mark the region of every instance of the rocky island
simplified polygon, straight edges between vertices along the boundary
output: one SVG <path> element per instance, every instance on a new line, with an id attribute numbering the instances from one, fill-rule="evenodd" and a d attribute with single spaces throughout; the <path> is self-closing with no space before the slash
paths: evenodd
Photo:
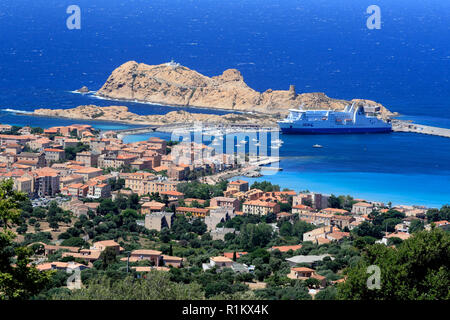
<path id="1" fill-rule="evenodd" d="M 345 105 L 354 103 L 380 107 L 381 115 L 386 117 L 394 114 L 380 104 L 370 100 L 356 99 L 349 101 L 330 98 L 323 93 L 307 93 L 297 94 L 294 85 L 290 86 L 289 90 L 275 90 L 269 89 L 264 92 L 259 92 L 249 87 L 244 81 L 243 77 L 237 69 L 228 69 L 218 76 L 209 77 L 173 62 L 157 65 L 150 65 L 129 61 L 115 69 L 101 88 L 95 94 L 104 98 L 136 101 L 174 106 L 186 106 L 239 111 L 248 111 L 271 114 L 279 117 L 288 113 L 288 109 L 297 108 L 302 105 L 304 109 L 320 109 L 343 110 Z"/>
<path id="2" fill-rule="evenodd" d="M 223 115 L 191 113 L 181 110 L 169 112 L 163 115 L 140 115 L 130 112 L 126 106 L 112 106 L 102 107 L 94 105 L 84 105 L 69 109 L 36 109 L 32 115 L 87 120 L 94 120 L 118 122 L 147 125 L 164 125 L 168 124 L 202 122 L 210 124 L 256 124 L 271 127 L 276 125 L 276 120 L 272 115 L 258 114 L 240 114 L 232 113 Z"/>
<path id="3" fill-rule="evenodd" d="M 179 110 L 162 115 L 140 115 L 130 112 L 126 106 L 114 106 L 102 107 L 94 105 L 84 105 L 69 109 L 38 109 L 34 111 L 34 115 L 87 120 L 96 120 L 158 126 L 179 123 L 188 123 L 199 122 L 222 125 L 234 124 L 241 125 L 255 124 L 266 127 L 277 127 L 276 121 L 285 116 L 289 109 L 301 107 L 308 110 L 319 109 L 343 110 L 346 105 L 354 103 L 361 105 L 377 106 L 381 117 L 389 117 L 395 115 L 382 105 L 370 100 L 356 99 L 349 101 L 330 98 L 323 93 L 307 93 L 297 94 L 293 85 L 287 90 L 267 90 L 261 93 L 249 87 L 244 81 L 243 77 L 237 69 L 228 69 L 218 76 L 209 77 L 173 62 L 157 65 L 150 65 L 129 61 L 114 70 L 105 83 L 96 93 L 97 96 L 109 99 L 127 100 L 161 104 L 169 106 L 183 106 L 213 109 L 229 110 L 230 114 L 220 115 L 188 112 Z M 77 92 L 88 92 L 87 87 L 83 87 Z"/>

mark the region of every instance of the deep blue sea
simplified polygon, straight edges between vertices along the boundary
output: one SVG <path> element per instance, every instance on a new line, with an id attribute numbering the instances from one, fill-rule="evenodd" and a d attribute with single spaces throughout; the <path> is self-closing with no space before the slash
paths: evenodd
<path id="1" fill-rule="evenodd" d="M 156 64 L 173 60 L 209 76 L 221 74 L 227 68 L 238 68 L 250 86 L 259 91 L 270 89 L 288 89 L 290 84 L 295 84 L 298 92 L 323 92 L 332 97 L 345 99 L 362 98 L 374 100 L 418 123 L 450 128 L 450 1 L 432 0 L 277 0 L 129 0 L 125 1 L 103 0 L 33 0 L 1 0 L 0 5 L 0 109 L 31 111 L 37 108 L 70 108 L 83 104 L 112 105 L 127 105 L 131 111 L 141 114 L 161 114 L 175 109 L 171 107 L 103 100 L 70 92 L 86 84 L 92 91 L 100 88 L 112 70 L 128 60 Z M 280 150 L 282 172 L 261 178 L 295 189 L 340 194 L 350 194 L 356 197 L 398 203 L 437 206 L 450 202 L 450 139 L 402 133 L 375 135 L 282 136 L 284 143 Z M 74 123 L 69 120 L 38 118 L 1 111 L 0 123 L 48 127 L 54 125 Z M 367 7 L 376 3 L 381 8 L 381 30 L 370 30 L 366 27 Z M 67 30 L 67 7 L 73 3 L 81 7 L 81 30 Z M 101 129 L 127 128 L 124 124 L 88 122 Z M 145 140 L 149 135 L 127 136 L 127 141 Z M 192 112 L 205 112 L 205 110 L 183 108 Z M 311 148 L 316 143 L 323 145 L 322 149 Z"/>

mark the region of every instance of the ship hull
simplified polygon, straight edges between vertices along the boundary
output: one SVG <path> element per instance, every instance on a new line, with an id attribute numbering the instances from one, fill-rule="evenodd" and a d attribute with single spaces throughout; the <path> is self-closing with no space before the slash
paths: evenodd
<path id="1" fill-rule="evenodd" d="M 351 134 L 374 133 L 388 133 L 393 130 L 389 127 L 368 127 L 338 128 L 314 128 L 286 127 L 280 126 L 281 132 L 288 134 Z"/>

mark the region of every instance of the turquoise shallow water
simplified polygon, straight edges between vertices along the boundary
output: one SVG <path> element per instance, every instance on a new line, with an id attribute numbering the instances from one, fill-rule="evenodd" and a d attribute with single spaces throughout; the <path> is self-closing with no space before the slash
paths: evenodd
<path id="1" fill-rule="evenodd" d="M 394 204 L 424 205 L 431 207 L 439 207 L 449 202 L 442 199 L 449 199 L 450 195 L 450 178 L 441 179 L 442 184 L 437 184 L 435 179 L 430 179 L 430 175 L 410 174 L 400 174 L 357 172 L 348 173 L 338 172 L 324 172 L 320 173 L 310 172 L 299 172 L 286 169 L 273 175 L 268 175 L 258 178 L 237 177 L 230 180 L 238 179 L 238 178 L 252 182 L 266 180 L 279 185 L 283 188 L 287 188 L 298 191 L 308 190 L 319 193 L 341 195 L 350 195 L 355 198 L 364 199 L 371 201 L 381 201 L 387 203 L 390 201 Z M 281 161 L 281 168 L 285 162 Z"/>

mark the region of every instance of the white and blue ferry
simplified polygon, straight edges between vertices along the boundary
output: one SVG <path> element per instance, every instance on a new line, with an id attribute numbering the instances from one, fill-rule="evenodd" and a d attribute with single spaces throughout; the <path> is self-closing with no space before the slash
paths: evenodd
<path id="1" fill-rule="evenodd" d="M 354 103 L 352 106 L 346 106 L 344 111 L 322 110 L 317 110 L 289 109 L 289 115 L 285 119 L 278 121 L 278 125 L 283 133 L 314 134 L 333 134 L 366 133 L 383 133 L 392 131 L 392 126 L 390 123 L 378 118 L 374 115 L 367 115 L 363 107 L 354 107 Z"/>

